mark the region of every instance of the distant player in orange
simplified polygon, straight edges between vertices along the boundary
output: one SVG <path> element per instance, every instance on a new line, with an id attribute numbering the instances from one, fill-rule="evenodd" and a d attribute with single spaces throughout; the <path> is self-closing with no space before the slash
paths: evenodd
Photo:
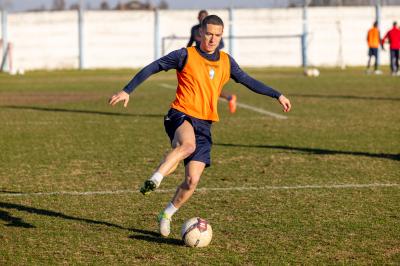
<path id="1" fill-rule="evenodd" d="M 202 10 L 198 12 L 198 17 L 199 24 L 194 25 L 191 29 L 191 34 L 187 47 L 191 47 L 194 43 L 198 48 L 200 45 L 201 39 L 200 32 L 201 22 L 204 18 L 208 16 L 208 12 L 206 10 Z M 229 109 L 231 113 L 235 113 L 237 106 L 237 96 L 234 94 L 230 94 L 226 92 L 222 91 L 220 95 L 220 97 L 227 100 L 228 102 Z M 222 38 L 221 41 L 217 49 L 221 49 L 225 46 L 224 45 Z"/>
<path id="2" fill-rule="evenodd" d="M 371 72 L 370 68 L 372 56 L 373 57 L 375 58 L 374 71 L 375 74 L 382 74 L 382 73 L 378 68 L 378 60 L 379 52 L 378 50 L 381 42 L 379 29 L 378 28 L 378 21 L 374 22 L 373 26 L 368 32 L 367 37 L 367 41 L 369 49 L 368 54 L 368 60 L 366 72 L 368 74 L 372 73 Z"/>
<path id="3" fill-rule="evenodd" d="M 275 98 L 283 107 L 283 112 L 290 112 L 291 104 L 287 98 L 277 91 L 254 79 L 242 70 L 233 58 L 226 53 L 217 49 L 222 37 L 224 26 L 223 22 L 217 15 L 210 15 L 202 20 L 200 33 L 201 37 L 200 46 L 179 49 L 155 61 L 144 68 L 126 85 L 124 89 L 110 98 L 109 104 L 114 105 L 121 101 L 127 106 L 129 99 L 129 95 L 134 89 L 151 75 L 162 70 L 176 69 L 178 83 L 175 98 L 164 120 L 164 126 L 171 142 L 172 149 L 164 158 L 150 178 L 146 180 L 140 190 L 142 194 L 146 195 L 159 187 L 163 178 L 173 172 L 180 161 L 184 160 L 185 170 L 185 178 L 177 189 L 175 194 L 164 210 L 158 215 L 159 229 L 162 236 L 168 236 L 170 232 L 170 225 L 172 217 L 175 213 L 193 194 L 205 168 L 211 165 L 210 155 L 212 142 L 211 133 L 211 124 L 219 120 L 217 109 L 218 99 L 223 86 L 232 78 L 237 82 L 242 84 L 254 92 Z"/>

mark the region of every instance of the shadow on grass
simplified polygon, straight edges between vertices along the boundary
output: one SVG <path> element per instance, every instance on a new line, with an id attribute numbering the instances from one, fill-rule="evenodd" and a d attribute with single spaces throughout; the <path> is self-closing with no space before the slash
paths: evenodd
<path id="1" fill-rule="evenodd" d="M 172 245 L 181 246 L 183 245 L 183 241 L 179 239 L 168 238 L 164 238 L 159 235 L 156 237 L 148 235 L 132 235 L 128 237 L 132 239 L 139 240 L 163 244 L 167 244 Z"/>
<path id="2" fill-rule="evenodd" d="M 0 220 L 7 222 L 6 226 L 17 227 L 30 228 L 34 228 L 36 227 L 32 225 L 23 221 L 21 218 L 11 216 L 9 212 L 4 211 L 0 210 Z"/>
<path id="3" fill-rule="evenodd" d="M 323 149 L 317 148 L 295 147 L 279 145 L 259 145 L 241 144 L 219 143 L 214 143 L 215 146 L 234 147 L 257 148 L 276 149 L 281 150 L 285 150 L 303 152 L 320 155 L 342 155 L 363 156 L 367 157 L 376 158 L 387 159 L 400 161 L 400 154 L 373 153 L 365 152 L 344 151 L 336 150 Z"/>
<path id="4" fill-rule="evenodd" d="M 151 117 L 162 118 L 165 116 L 162 114 L 136 114 L 124 113 L 106 112 L 102 111 L 84 110 L 71 109 L 59 108 L 41 107 L 37 106 L 26 106 L 13 105 L 9 106 L 0 106 L 2 108 L 15 109 L 32 110 L 36 111 L 53 112 L 77 113 L 80 114 L 94 114 L 99 115 L 116 116 L 120 116 L 139 117 Z"/>
<path id="5" fill-rule="evenodd" d="M 103 221 L 98 221 L 90 219 L 83 218 L 71 216 L 59 212 L 31 207 L 13 203 L 4 202 L 0 202 L 0 215 L 0 220 L 7 222 L 6 226 L 10 226 L 26 228 L 34 228 L 36 227 L 24 221 L 20 218 L 11 216 L 10 213 L 5 211 L 1 209 L 12 209 L 20 211 L 24 211 L 28 213 L 53 217 L 69 220 L 88 223 L 89 224 L 102 225 L 129 231 L 134 232 L 141 235 L 132 235 L 128 237 L 132 239 L 144 240 L 153 242 L 169 244 L 174 245 L 182 245 L 182 242 L 176 239 L 165 239 L 161 237 L 159 233 L 151 231 L 133 228 L 127 228 L 120 225 Z"/>
<path id="6" fill-rule="evenodd" d="M 22 192 L 18 191 L 19 192 L 15 191 L 1 190 L 0 190 L 0 193 L 15 194 L 19 194 Z"/>
<path id="7" fill-rule="evenodd" d="M 356 100 L 360 100 L 389 101 L 400 101 L 400 98 L 390 97 L 370 97 L 364 96 L 344 95 L 332 95 L 304 94 L 289 94 L 289 96 L 297 97 L 312 98 L 317 98 L 336 99 L 341 99 Z"/>
<path id="8" fill-rule="evenodd" d="M 107 222 L 102 221 L 98 221 L 90 219 L 82 218 L 66 215 L 60 212 L 58 212 L 42 209 L 11 203 L 4 202 L 0 202 L 0 208 L 7 209 L 12 209 L 20 211 L 24 211 L 29 213 L 47 216 L 51 217 L 55 217 L 70 220 L 84 222 L 91 224 L 103 225 L 120 229 L 129 230 L 134 231 L 134 229 L 125 228 L 125 227 L 115 224 Z M 7 217 L 0 214 L 0 219 L 3 220 L 7 221 Z M 18 219 L 20 218 L 15 218 Z"/>

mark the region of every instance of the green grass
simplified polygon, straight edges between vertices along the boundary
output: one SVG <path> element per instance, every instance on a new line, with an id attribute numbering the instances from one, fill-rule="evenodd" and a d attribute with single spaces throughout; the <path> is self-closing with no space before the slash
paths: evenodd
<path id="1" fill-rule="evenodd" d="M 23 76 L 0 75 L 0 265 L 92 264 L 96 265 L 183 264 L 191 265 L 330 264 L 399 265 L 400 258 L 400 78 L 388 76 L 365 76 L 361 68 L 339 69 L 322 69 L 320 78 L 305 78 L 299 69 L 284 68 L 274 69 L 247 69 L 251 75 L 280 90 L 291 99 L 294 108 L 285 121 L 241 108 L 233 115 L 229 114 L 226 103 L 220 102 L 220 122 L 213 125 L 212 167 L 204 172 L 199 188 L 221 188 L 258 187 L 258 190 L 199 191 L 174 217 L 171 237 L 165 239 L 158 237 L 155 217 L 171 198 L 173 192 L 154 193 L 147 198 L 136 192 L 141 184 L 152 172 L 170 144 L 163 128 L 163 117 L 174 97 L 174 90 L 161 87 L 162 83 L 175 84 L 175 72 L 159 73 L 141 85 L 133 95 L 127 109 L 120 106 L 112 108 L 106 104 L 107 98 L 126 84 L 134 73 L 129 70 L 116 70 L 29 72 Z M 206 218 L 213 226 L 214 236 L 209 248 L 193 249 L 183 246 L 179 236 L 180 226 L 185 220 L 195 216 Z M 275 100 L 255 94 L 238 84 L 231 82 L 226 87 L 227 91 L 236 93 L 240 102 L 281 114 L 281 108 Z M 162 183 L 162 189 L 173 189 L 182 181 L 184 170 L 182 166 Z M 114 191 L 129 190 L 125 193 L 84 195 L 58 194 L 31 194 L 36 192 L 87 191 Z M 351 184 L 398 184 L 386 187 L 377 186 L 336 188 L 331 186 Z M 326 186 L 306 188 L 302 186 Z"/>

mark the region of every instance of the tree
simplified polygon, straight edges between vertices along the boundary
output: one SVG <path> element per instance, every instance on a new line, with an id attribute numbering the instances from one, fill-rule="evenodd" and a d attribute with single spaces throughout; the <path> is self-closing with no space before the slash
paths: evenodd
<path id="1" fill-rule="evenodd" d="M 53 5 L 52 10 L 65 10 L 65 6 L 66 6 L 65 0 L 53 0 Z"/>
<path id="2" fill-rule="evenodd" d="M 110 8 L 110 7 L 107 1 L 105 0 L 103 0 L 100 5 L 100 9 L 103 10 L 109 10 Z"/>
<path id="3" fill-rule="evenodd" d="M 160 9 L 168 9 L 169 8 L 168 4 L 165 0 L 161 0 L 158 7 Z"/>

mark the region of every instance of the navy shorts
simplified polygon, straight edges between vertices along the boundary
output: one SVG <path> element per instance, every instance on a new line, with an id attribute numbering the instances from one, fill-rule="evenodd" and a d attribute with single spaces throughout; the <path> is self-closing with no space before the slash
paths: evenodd
<path id="1" fill-rule="evenodd" d="M 183 124 L 184 121 L 188 121 L 193 127 L 195 135 L 196 144 L 196 148 L 194 152 L 188 157 L 184 161 L 185 166 L 191 161 L 199 161 L 205 163 L 208 168 L 211 164 L 211 155 L 210 157 L 212 143 L 211 130 L 212 121 L 204 120 L 195 118 L 185 114 L 175 109 L 170 109 L 166 116 L 164 118 L 164 124 L 165 130 L 169 137 L 171 142 L 173 141 L 176 129 Z"/>
<path id="2" fill-rule="evenodd" d="M 373 56 L 377 57 L 378 53 L 378 48 L 369 48 L 368 54 L 369 56 Z"/>

